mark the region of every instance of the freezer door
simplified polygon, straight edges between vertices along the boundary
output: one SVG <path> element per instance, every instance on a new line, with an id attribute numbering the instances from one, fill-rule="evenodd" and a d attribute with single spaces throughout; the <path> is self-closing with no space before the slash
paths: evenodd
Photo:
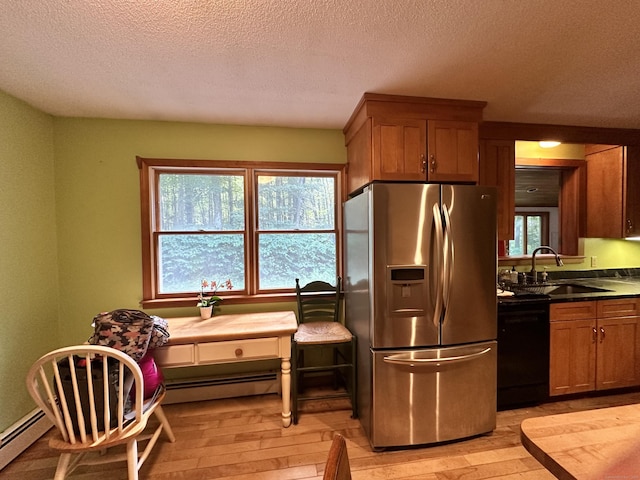
<path id="1" fill-rule="evenodd" d="M 373 364 L 373 396 L 371 406 L 371 424 L 368 430 L 372 447 L 378 448 L 426 444 L 459 439 L 492 431 L 496 424 L 496 341 L 465 346 L 435 349 L 378 351 L 372 350 Z"/>
<path id="2" fill-rule="evenodd" d="M 495 339 L 497 335 L 497 311 L 495 291 L 497 264 L 496 201 L 496 189 L 492 187 L 442 185 L 442 210 L 444 237 L 443 243 L 445 252 L 443 290 L 443 300 L 444 312 L 441 329 L 441 345 L 454 345 Z"/>
<path id="3" fill-rule="evenodd" d="M 436 276 L 442 271 L 436 263 L 440 257 L 430 258 L 434 206 L 440 203 L 440 186 L 416 183 L 373 183 L 368 192 L 371 206 L 370 231 L 372 241 L 370 253 L 372 288 L 372 328 L 371 345 L 375 348 L 413 347 L 425 345 L 437 345 L 439 341 L 439 323 L 433 315 L 437 290 L 441 283 Z"/>

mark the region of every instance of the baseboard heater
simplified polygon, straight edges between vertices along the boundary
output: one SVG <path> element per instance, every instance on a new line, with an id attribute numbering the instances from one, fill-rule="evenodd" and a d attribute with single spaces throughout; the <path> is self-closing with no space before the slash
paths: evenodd
<path id="1" fill-rule="evenodd" d="M 167 393 L 163 404 L 183 403 L 197 401 L 274 393 L 281 393 L 280 372 L 270 372 L 211 377 L 167 380 L 166 383 Z"/>
<path id="2" fill-rule="evenodd" d="M 36 409 L 11 426 L 6 430 L 0 434 L 0 471 L 37 440 L 53 426 L 51 422 L 40 409 Z"/>

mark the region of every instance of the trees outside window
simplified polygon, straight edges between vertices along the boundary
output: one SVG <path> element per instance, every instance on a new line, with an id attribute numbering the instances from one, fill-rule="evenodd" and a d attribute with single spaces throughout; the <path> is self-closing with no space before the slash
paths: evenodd
<path id="1" fill-rule="evenodd" d="M 278 164 L 150 159 L 138 158 L 141 176 L 143 269 L 143 305 L 164 306 L 191 305 L 203 279 L 214 281 L 232 280 L 234 290 L 225 292 L 225 298 L 237 297 L 248 301 L 251 297 L 287 295 L 294 291 L 295 277 L 303 283 L 318 279 L 334 283 L 339 271 L 340 247 L 341 165 Z"/>

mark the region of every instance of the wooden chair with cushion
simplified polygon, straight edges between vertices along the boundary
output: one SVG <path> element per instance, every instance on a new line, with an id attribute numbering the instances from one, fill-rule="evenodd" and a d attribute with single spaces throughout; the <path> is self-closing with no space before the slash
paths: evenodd
<path id="1" fill-rule="evenodd" d="M 143 398 L 144 387 L 142 374 L 137 362 L 121 351 L 108 347 L 92 345 L 79 345 L 57 349 L 44 355 L 34 363 L 27 375 L 27 388 L 34 400 L 58 429 L 59 435 L 50 439 L 49 446 L 61 453 L 54 479 L 62 479 L 81 464 L 95 464 L 127 460 L 129 480 L 138 479 L 138 472 L 163 430 L 172 443 L 176 439 L 160 404 L 165 394 L 164 385 L 160 386 L 149 400 Z M 89 455 L 90 451 L 104 453 L 108 447 L 126 444 L 126 454 L 114 455 Z M 150 434 L 142 435 L 152 414 L 156 414 L 159 424 Z M 138 440 L 148 440 L 142 454 L 138 454 Z"/>
<path id="2" fill-rule="evenodd" d="M 301 401 L 345 397 L 350 398 L 352 407 L 352 417 L 357 419 L 356 396 L 356 337 L 340 322 L 341 286 L 341 278 L 337 277 L 336 287 L 322 281 L 313 281 L 302 287 L 296 278 L 296 294 L 298 310 L 298 329 L 292 340 L 292 417 L 294 425 L 298 423 L 298 409 Z M 301 395 L 303 378 L 306 373 L 313 373 L 331 371 L 334 375 L 334 392 L 315 395 Z M 332 365 L 310 365 L 305 362 L 305 351 L 316 349 L 332 349 Z M 338 380 L 342 380 L 345 390 L 337 391 Z"/>
<path id="3" fill-rule="evenodd" d="M 323 480 L 351 480 L 351 476 L 350 467 L 346 445 L 344 437 L 339 434 L 335 434 L 329 452 L 324 473 Z"/>

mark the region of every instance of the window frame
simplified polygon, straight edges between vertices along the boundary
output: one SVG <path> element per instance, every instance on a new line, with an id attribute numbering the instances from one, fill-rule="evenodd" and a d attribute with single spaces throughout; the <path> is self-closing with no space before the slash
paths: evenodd
<path id="1" fill-rule="evenodd" d="M 541 229 L 541 245 L 548 245 L 549 243 L 550 215 L 548 211 L 520 211 L 516 210 L 514 216 L 514 237 L 515 235 L 515 221 L 518 216 L 523 216 L 523 240 L 525 244 L 523 249 L 524 253 L 520 256 L 529 256 L 532 254 L 527 252 L 528 238 L 528 227 L 527 229 L 528 221 L 527 223 L 528 217 L 540 217 L 542 222 Z M 514 240 L 510 240 L 509 242 L 515 241 L 515 237 Z"/>
<path id="2" fill-rule="evenodd" d="M 160 294 L 157 279 L 158 271 L 157 254 L 158 224 L 157 211 L 159 207 L 159 201 L 157 197 L 159 173 L 210 173 L 214 171 L 233 173 L 244 172 L 245 198 L 245 290 L 241 291 L 224 292 L 225 304 L 234 304 L 291 301 L 295 299 L 295 288 L 276 290 L 258 290 L 258 269 L 257 184 L 259 175 L 301 176 L 318 174 L 318 176 L 334 176 L 336 181 L 335 192 L 335 213 L 336 257 L 337 274 L 342 276 L 342 203 L 345 199 L 345 164 L 327 163 L 271 162 L 144 158 L 137 156 L 136 160 L 140 175 L 140 189 L 142 261 L 142 297 L 140 304 L 146 308 L 161 308 L 195 306 L 197 291 L 186 293 Z"/>

